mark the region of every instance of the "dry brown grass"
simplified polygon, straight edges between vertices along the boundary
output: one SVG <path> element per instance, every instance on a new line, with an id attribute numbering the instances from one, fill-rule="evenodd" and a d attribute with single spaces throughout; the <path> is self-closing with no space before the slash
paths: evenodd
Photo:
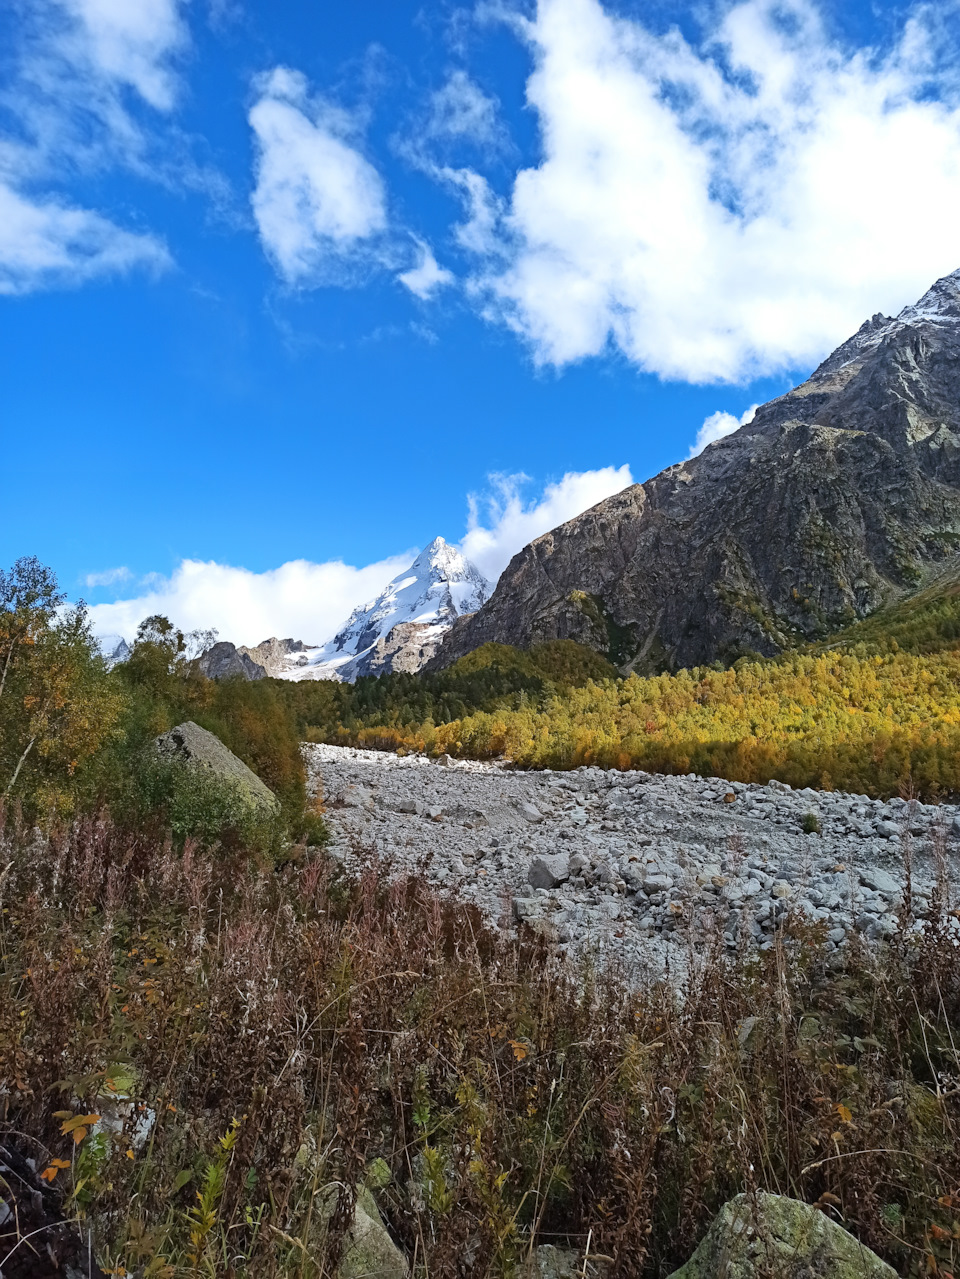
<path id="1" fill-rule="evenodd" d="M 229 857 L 119 831 L 105 818 L 89 818 L 46 836 L 19 829 L 10 817 L 0 843 L 0 1084 L 6 1099 L 5 1139 L 27 1145 L 52 1169 L 67 1212 L 92 1225 L 105 1268 L 142 1275 L 318 1276 L 333 1273 L 357 1183 L 378 1156 L 393 1175 L 378 1201 L 393 1233 L 425 1276 L 518 1275 L 534 1243 L 592 1241 L 620 1275 L 664 1275 L 689 1256 L 721 1202 L 751 1185 L 820 1203 L 906 1275 L 950 1273 L 960 1246 L 960 1056 L 960 963 L 953 920 L 945 906 L 921 943 L 876 953 L 850 951 L 844 966 L 831 967 L 814 933 L 782 942 L 763 956 L 710 954 L 694 980 L 632 988 L 615 973 L 572 969 L 545 952 L 490 933 L 474 912 L 445 905 L 417 880 L 393 880 L 374 864 L 359 885 L 344 884 L 319 854 L 278 869 L 234 852 Z M 77 1144 L 54 1112 L 99 1113 L 113 1088 L 135 1102 L 123 1132 L 107 1143 L 91 1131 Z M 338 1183 L 339 1208 L 327 1233 L 316 1230 L 323 1189 Z M 132 1127 L 152 1112 L 157 1119 L 142 1143 Z"/>

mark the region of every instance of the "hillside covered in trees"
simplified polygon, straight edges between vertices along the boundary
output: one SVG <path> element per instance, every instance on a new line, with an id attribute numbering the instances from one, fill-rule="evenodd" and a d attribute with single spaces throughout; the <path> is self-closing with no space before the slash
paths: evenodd
<path id="1" fill-rule="evenodd" d="M 286 685 L 282 691 L 306 739 L 377 748 L 435 752 L 480 759 L 507 756 L 519 767 L 571 768 L 584 764 L 675 773 L 694 772 L 746 781 L 784 780 L 788 783 L 890 796 L 906 789 L 933 798 L 960 790 L 960 585 L 953 572 L 916 595 L 825 641 L 772 659 L 742 658 L 727 669 L 717 665 L 655 676 L 621 678 L 599 655 L 570 641 L 556 641 L 525 651 L 488 643 L 442 672 L 358 680 L 355 685 Z"/>

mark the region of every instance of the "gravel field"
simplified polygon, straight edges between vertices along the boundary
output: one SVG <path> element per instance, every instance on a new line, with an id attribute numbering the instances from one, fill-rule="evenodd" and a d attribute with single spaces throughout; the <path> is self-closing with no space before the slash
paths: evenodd
<path id="1" fill-rule="evenodd" d="M 569 772 L 516 772 L 500 764 L 406 756 L 323 745 L 304 745 L 311 785 L 325 797 L 332 834 L 332 853 L 350 874 L 357 874 L 375 853 L 397 874 L 419 871 L 446 894 L 477 906 L 491 923 L 506 927 L 521 921 L 564 950 L 615 956 L 630 970 L 677 962 L 699 938 L 720 928 L 730 949 L 744 942 L 768 948 L 778 925 L 792 912 L 826 924 L 829 947 L 841 947 L 853 931 L 875 942 L 896 934 L 909 879 L 914 927 L 919 928 L 938 890 L 952 908 L 960 871 L 960 818 L 956 807 L 791 788 L 777 781 L 761 786 L 719 780 L 583 768 Z"/>

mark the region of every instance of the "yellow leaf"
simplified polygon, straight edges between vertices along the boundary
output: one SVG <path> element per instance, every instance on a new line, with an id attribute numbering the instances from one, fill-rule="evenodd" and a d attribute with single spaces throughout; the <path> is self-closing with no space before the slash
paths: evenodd
<path id="1" fill-rule="evenodd" d="M 852 1122 L 852 1111 L 840 1102 L 835 1107 L 835 1111 L 843 1124 L 848 1124 Z"/>
<path id="2" fill-rule="evenodd" d="M 88 1132 L 87 1128 L 81 1126 L 72 1130 L 72 1136 L 75 1144 L 79 1145 L 85 1138 Z"/>
<path id="3" fill-rule="evenodd" d="M 52 1165 L 41 1171 L 40 1178 L 46 1181 L 52 1183 L 57 1175 L 58 1169 Z"/>
<path id="4" fill-rule="evenodd" d="M 125 1153 L 127 1158 L 131 1160 L 135 1158 L 134 1152 L 132 1148 L 128 1148 Z"/>
<path id="5" fill-rule="evenodd" d="M 83 1115 L 77 1115 L 64 1121 L 60 1129 L 65 1136 L 81 1127 L 89 1127 L 96 1123 L 100 1120 L 101 1116 L 95 1113 Z"/>

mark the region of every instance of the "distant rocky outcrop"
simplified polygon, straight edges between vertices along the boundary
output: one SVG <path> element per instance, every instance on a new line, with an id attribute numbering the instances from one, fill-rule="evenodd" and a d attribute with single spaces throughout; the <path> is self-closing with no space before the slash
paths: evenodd
<path id="1" fill-rule="evenodd" d="M 230 642 L 219 641 L 193 662 L 194 668 L 209 679 L 220 680 L 230 678 L 242 678 L 248 680 L 258 680 L 266 677 L 267 673 L 265 668 L 250 657 L 247 651 L 238 648 Z"/>
<path id="2" fill-rule="evenodd" d="M 740 1194 L 723 1207 L 690 1261 L 671 1275 L 669 1279 L 898 1279 L 894 1270 L 816 1207 L 789 1198 L 760 1192 L 754 1195 Z"/>
<path id="3" fill-rule="evenodd" d="M 272 637 L 254 647 L 240 646 L 237 650 L 239 654 L 244 655 L 263 668 L 268 676 L 286 678 L 290 669 L 307 664 L 309 653 L 316 651 L 316 647 L 290 638 L 281 639 Z"/>
<path id="4" fill-rule="evenodd" d="M 223 744 L 217 736 L 192 721 L 186 721 L 156 739 L 156 749 L 161 757 L 201 771 L 233 787 L 243 802 L 251 807 L 273 812 L 279 811 L 279 800 L 258 776 Z"/>
<path id="5" fill-rule="evenodd" d="M 604 652 L 624 670 L 672 669 L 753 653 L 772 655 L 796 643 L 821 638 L 921 584 L 926 573 L 955 552 L 960 541 L 960 276 L 959 271 L 937 282 L 925 296 L 894 319 L 877 314 L 821 364 L 807 382 L 760 408 L 751 422 L 693 457 L 619 493 L 527 545 L 511 561 L 492 596 L 474 616 L 455 620 L 433 664 L 443 667 L 489 640 L 528 646 L 557 638 L 572 638 Z"/>

